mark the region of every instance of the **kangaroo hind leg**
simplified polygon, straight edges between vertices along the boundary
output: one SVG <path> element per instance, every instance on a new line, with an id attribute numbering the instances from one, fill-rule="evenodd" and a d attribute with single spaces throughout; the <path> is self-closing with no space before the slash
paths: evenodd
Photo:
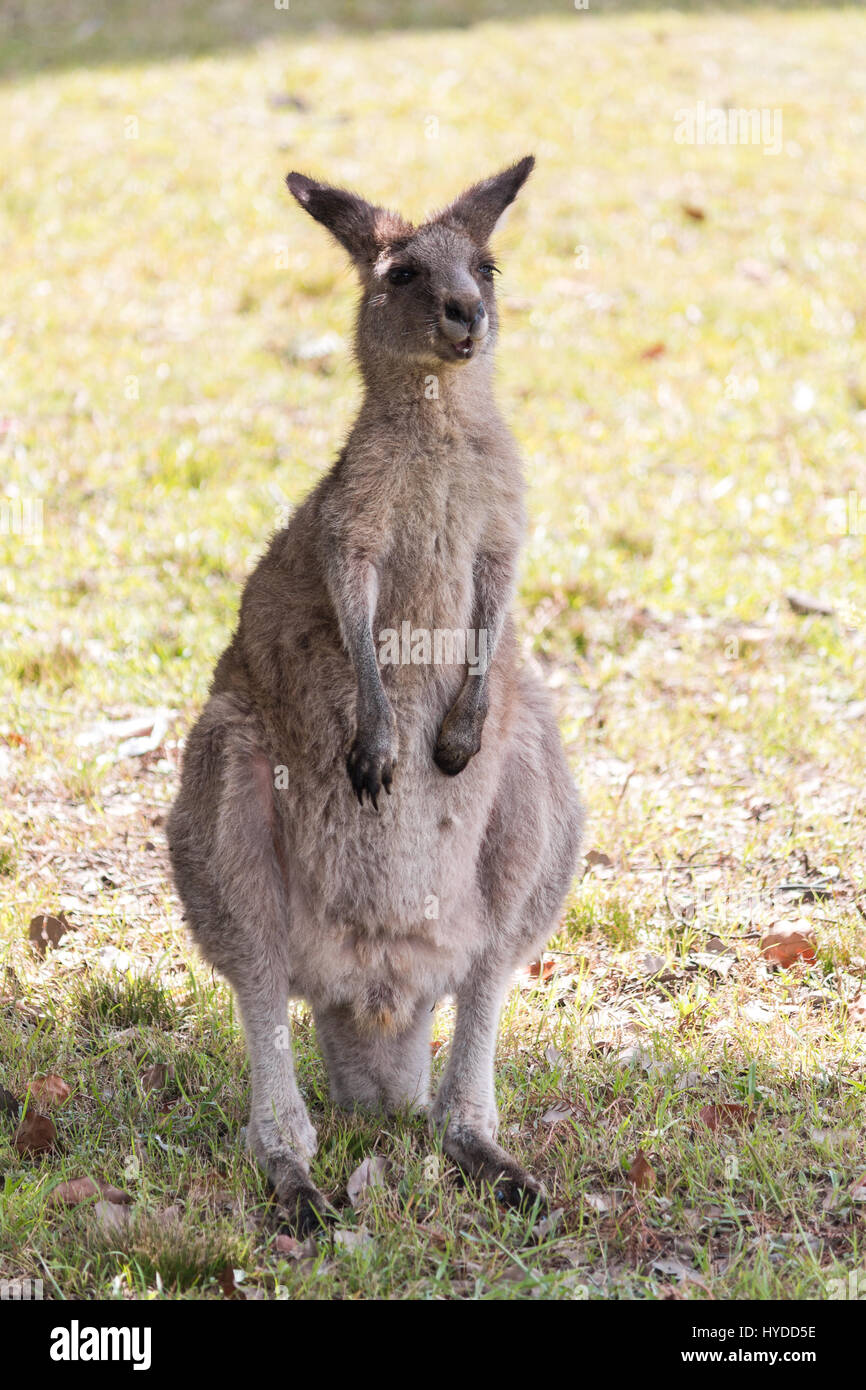
<path id="1" fill-rule="evenodd" d="M 233 986 L 244 1028 L 253 1086 L 247 1141 L 293 1225 L 302 1232 L 319 1228 L 326 1203 L 310 1179 L 309 1164 L 316 1150 L 316 1134 L 297 1085 L 288 1022 L 291 971 L 288 956 L 288 874 L 274 799 L 273 772 L 250 721 L 225 697 L 217 697 L 221 706 L 208 729 L 207 713 L 188 746 L 181 795 L 172 814 L 169 837 L 178 882 L 194 935 L 208 958 Z"/>

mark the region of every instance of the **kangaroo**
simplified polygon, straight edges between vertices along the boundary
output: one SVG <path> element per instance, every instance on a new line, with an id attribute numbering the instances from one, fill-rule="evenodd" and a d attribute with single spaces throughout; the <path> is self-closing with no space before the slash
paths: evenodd
<path id="1" fill-rule="evenodd" d="M 329 1212 L 309 1173 L 317 1137 L 297 1085 L 286 1024 L 290 996 L 310 1004 L 334 1102 L 338 1107 L 425 1108 L 446 1152 L 465 1172 L 490 1182 L 505 1203 L 545 1202 L 540 1183 L 497 1143 L 494 1059 L 500 1010 L 514 970 L 537 953 L 551 933 L 575 869 L 583 816 L 544 688 L 519 665 L 510 607 L 524 521 L 521 461 L 491 394 L 497 314 L 489 237 L 535 165 L 531 155 L 470 189 L 421 225 L 294 171 L 286 180 L 295 200 L 348 251 L 361 280 L 355 346 L 365 388 L 360 413 L 333 467 L 274 539 L 245 585 L 237 630 L 215 669 L 207 703 L 185 746 L 181 786 L 167 826 L 171 860 L 187 920 L 204 956 L 234 987 L 245 1032 L 253 1087 L 247 1138 L 291 1224 L 301 1231 L 315 1230 Z M 430 1103 L 431 1011 L 446 994 L 456 998 L 456 1027 L 444 1075 Z"/>

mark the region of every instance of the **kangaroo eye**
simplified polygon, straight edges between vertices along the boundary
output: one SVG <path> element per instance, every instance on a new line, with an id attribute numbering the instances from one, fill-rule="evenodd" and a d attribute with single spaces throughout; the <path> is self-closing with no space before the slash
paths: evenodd
<path id="1" fill-rule="evenodd" d="M 485 278 L 492 281 L 494 274 L 499 273 L 498 268 L 494 262 L 486 262 L 478 267 L 478 273 Z"/>
<path id="2" fill-rule="evenodd" d="M 391 269 L 388 273 L 388 279 L 391 284 L 398 285 L 404 285 L 410 282 L 414 278 L 416 273 L 411 267 L 403 266 L 399 266 Z"/>

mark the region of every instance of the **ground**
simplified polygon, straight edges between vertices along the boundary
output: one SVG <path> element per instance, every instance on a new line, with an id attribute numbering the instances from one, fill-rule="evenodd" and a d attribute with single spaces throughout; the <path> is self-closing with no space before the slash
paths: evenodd
<path id="1" fill-rule="evenodd" d="M 0 724 L 0 1080 L 32 1116 L 51 1113 L 57 1141 L 41 1155 L 19 1151 L 14 1106 L 0 1120 L 0 1278 L 42 1278 L 45 1297 L 250 1297 L 822 1299 L 864 1269 L 864 747 L 866 643 L 865 13 L 857 7 L 670 9 L 624 5 L 349 5 L 180 2 L 169 9 L 69 0 L 61 25 L 24 0 L 0 20 L 3 305 L 2 720 Z M 496 1064 L 505 1141 L 545 1182 L 559 1215 L 544 1226 L 461 1181 L 416 1118 L 349 1123 L 332 1113 L 308 1011 L 296 1009 L 298 1065 L 322 1141 L 315 1177 L 342 1210 L 337 1239 L 306 1248 L 279 1237 L 262 1179 L 242 1148 L 248 1082 L 231 992 L 202 965 L 184 934 L 162 833 L 183 743 L 234 621 L 242 583 L 272 530 L 332 461 L 359 399 L 348 347 L 354 286 L 340 253 L 288 197 L 281 180 L 291 166 L 349 185 L 416 216 L 529 150 L 539 165 L 500 238 L 502 321 L 498 394 L 526 459 L 531 514 L 516 609 L 526 658 L 538 662 L 555 694 L 569 758 L 590 810 L 587 852 L 550 951 L 509 997 Z M 696 104 L 781 112 L 779 145 L 682 143 L 675 132 Z M 125 1190 L 133 1204 L 59 1206 L 53 1187 L 87 1174 Z M 768 931 L 798 921 L 816 955 L 778 966 L 761 954 Z M 72 928 L 41 956 L 27 938 L 32 916 L 64 911 Z M 347 1180 L 366 1157 L 387 1159 L 379 1185 L 348 1203 Z M 436 1015 L 437 1069 L 447 1055 L 451 1012 Z M 34 1081 L 49 1074 L 71 1088 L 54 1100 Z"/>

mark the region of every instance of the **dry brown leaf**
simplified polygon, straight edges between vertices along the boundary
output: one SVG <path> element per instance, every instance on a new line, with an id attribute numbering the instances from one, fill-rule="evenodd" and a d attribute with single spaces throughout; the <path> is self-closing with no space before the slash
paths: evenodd
<path id="1" fill-rule="evenodd" d="M 276 1236 L 274 1243 L 274 1248 L 276 1252 L 289 1259 L 301 1261 L 314 1261 L 318 1254 L 318 1250 L 315 1239 L 311 1236 L 303 1241 L 284 1233 Z"/>
<path id="2" fill-rule="evenodd" d="M 131 1210 L 126 1206 L 115 1203 L 102 1198 L 93 1205 L 93 1216 L 100 1231 L 105 1236 L 112 1237 L 125 1233 L 130 1225 L 132 1217 Z"/>
<path id="3" fill-rule="evenodd" d="M 658 341 L 643 349 L 639 355 L 641 360 L 654 360 L 664 355 L 667 350 L 665 342 Z"/>
<path id="4" fill-rule="evenodd" d="M 761 954 L 766 961 L 783 966 L 789 966 L 800 960 L 810 963 L 816 959 L 816 947 L 814 933 L 808 919 L 802 918 L 792 924 L 775 924 L 771 930 L 765 934 L 761 942 Z"/>
<path id="5" fill-rule="evenodd" d="M 0 1085 L 0 1114 L 9 1115 L 16 1119 L 20 1108 L 20 1103 L 14 1095 L 4 1087 Z"/>
<path id="6" fill-rule="evenodd" d="M 67 1102 L 71 1094 L 71 1088 L 58 1074 L 48 1074 L 41 1077 L 36 1077 L 31 1084 L 30 1088 L 32 1096 L 41 1105 L 46 1107 L 61 1106 Z"/>
<path id="7" fill-rule="evenodd" d="M 71 927 L 64 914 L 60 912 L 57 916 L 46 914 L 40 914 L 32 918 L 29 926 L 28 937 L 34 948 L 39 954 L 44 956 L 48 948 L 58 944 L 63 935 L 70 931 Z"/>
<path id="8" fill-rule="evenodd" d="M 141 1083 L 145 1092 L 164 1089 L 168 1081 L 174 1078 L 174 1069 L 173 1065 L 161 1063 L 154 1063 L 141 1074 Z"/>
<path id="9" fill-rule="evenodd" d="M 245 1296 L 243 1290 L 239 1288 L 235 1280 L 235 1273 L 233 1267 L 228 1263 L 221 1271 L 217 1278 L 225 1299 L 244 1300 Z"/>
<path id="10" fill-rule="evenodd" d="M 21 1154 L 37 1154 L 50 1151 L 54 1147 L 57 1137 L 56 1128 L 50 1118 L 29 1112 L 17 1129 L 13 1141 L 14 1148 Z"/>
<path id="11" fill-rule="evenodd" d="M 755 1114 L 751 1108 L 739 1103 L 727 1102 L 706 1106 L 701 1109 L 699 1118 L 710 1130 L 715 1132 L 721 1129 L 751 1126 L 754 1122 Z"/>
<path id="12" fill-rule="evenodd" d="M 528 970 L 529 976 L 534 979 L 539 979 L 544 983 L 550 980 L 556 968 L 556 963 L 552 960 L 543 961 L 537 960 L 530 963 Z"/>
<path id="13" fill-rule="evenodd" d="M 608 867 L 612 866 L 612 860 L 606 853 L 595 850 L 590 850 L 585 854 L 584 859 L 587 868 L 596 866 L 603 867 Z"/>
<path id="14" fill-rule="evenodd" d="M 655 1186 L 656 1178 L 655 1172 L 642 1150 L 638 1150 L 637 1154 L 630 1166 L 628 1172 L 628 1179 L 636 1190 L 648 1190 Z"/>
<path id="15" fill-rule="evenodd" d="M 129 1205 L 134 1199 L 127 1193 L 98 1178 L 84 1176 L 58 1184 L 51 1192 L 49 1198 L 49 1205 L 72 1207 L 97 1196 L 108 1203 L 119 1205 Z"/>

